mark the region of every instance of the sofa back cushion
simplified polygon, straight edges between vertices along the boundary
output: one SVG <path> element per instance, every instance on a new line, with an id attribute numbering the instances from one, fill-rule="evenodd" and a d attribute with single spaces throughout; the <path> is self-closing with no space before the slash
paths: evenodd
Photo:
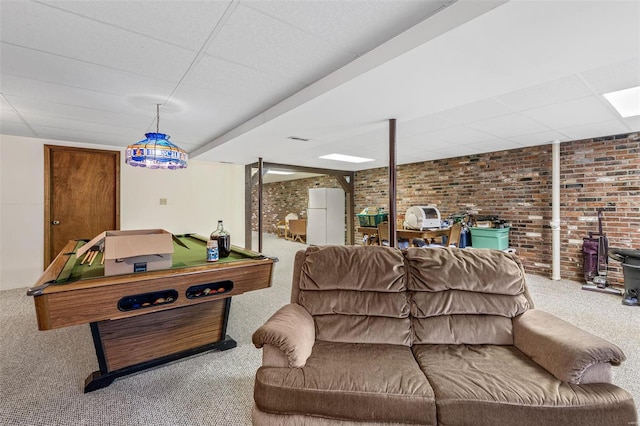
<path id="1" fill-rule="evenodd" d="M 404 260 L 402 254 L 399 250 L 386 247 L 358 246 L 314 246 L 307 249 L 304 257 L 296 257 L 297 262 L 302 261 L 298 282 L 297 301 L 313 316 L 316 328 L 316 339 L 334 342 L 363 343 L 383 343 L 411 346 L 411 323 L 409 318 L 410 310 L 407 298 Z"/>
<path id="2" fill-rule="evenodd" d="M 520 261 L 515 255 L 495 250 L 444 248 L 409 248 L 405 253 L 409 270 L 407 283 L 411 308 L 413 342 L 417 344 L 513 344 L 512 325 L 511 318 L 521 314 L 533 306 L 526 287 L 524 270 Z"/>

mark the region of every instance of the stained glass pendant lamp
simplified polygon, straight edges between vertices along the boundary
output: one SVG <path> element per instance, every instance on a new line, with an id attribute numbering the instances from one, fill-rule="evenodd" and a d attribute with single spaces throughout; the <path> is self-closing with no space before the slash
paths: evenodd
<path id="1" fill-rule="evenodd" d="M 168 140 L 169 136 L 159 132 L 159 108 L 160 104 L 156 104 L 157 108 L 157 133 L 145 133 L 146 139 L 128 146 L 126 150 L 126 164 L 137 167 L 145 167 L 153 169 L 181 169 L 187 167 L 188 155 L 185 151 Z"/>

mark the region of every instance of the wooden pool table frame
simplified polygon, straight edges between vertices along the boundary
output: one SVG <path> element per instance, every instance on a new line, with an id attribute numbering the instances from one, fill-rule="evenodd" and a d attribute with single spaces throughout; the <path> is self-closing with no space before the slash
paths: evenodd
<path id="1" fill-rule="evenodd" d="M 227 263 L 214 263 L 133 274 L 91 278 L 60 284 L 52 284 L 74 252 L 77 241 L 70 241 L 57 256 L 33 287 L 28 292 L 34 299 L 39 330 L 46 330 L 89 323 L 100 370 L 89 375 L 85 381 L 84 391 L 88 392 L 108 386 L 117 378 L 181 358 L 214 349 L 226 350 L 238 346 L 226 333 L 232 296 L 271 286 L 274 259 L 251 252 L 254 257 Z M 179 295 L 172 303 L 150 306 L 133 310 L 123 311 L 118 308 L 118 302 L 128 296 L 162 291 L 175 290 Z M 186 298 L 187 290 L 194 285 L 223 283 L 227 287 L 233 286 L 223 292 L 197 298 Z"/>

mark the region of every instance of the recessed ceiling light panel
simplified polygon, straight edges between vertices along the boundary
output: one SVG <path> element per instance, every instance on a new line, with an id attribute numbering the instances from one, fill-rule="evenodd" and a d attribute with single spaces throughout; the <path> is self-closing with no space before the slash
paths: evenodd
<path id="1" fill-rule="evenodd" d="M 291 175 L 295 173 L 293 172 L 277 170 L 268 170 L 267 172 L 268 174 L 283 175 Z"/>
<path id="2" fill-rule="evenodd" d="M 360 163 L 374 161 L 374 159 L 352 156 L 340 154 L 333 153 L 328 155 L 320 156 L 319 158 L 346 162 L 355 163 Z"/>
<path id="3" fill-rule="evenodd" d="M 619 113 L 624 118 L 640 115 L 640 86 L 639 86 L 614 92 L 607 93 L 603 95 Z"/>

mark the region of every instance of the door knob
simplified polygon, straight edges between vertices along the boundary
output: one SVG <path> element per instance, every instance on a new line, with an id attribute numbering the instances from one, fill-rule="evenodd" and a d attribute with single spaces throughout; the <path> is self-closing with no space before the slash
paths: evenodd
<path id="1" fill-rule="evenodd" d="M 59 225 L 60 223 L 61 222 L 57 220 L 53 220 L 51 223 L 54 225 Z"/>

